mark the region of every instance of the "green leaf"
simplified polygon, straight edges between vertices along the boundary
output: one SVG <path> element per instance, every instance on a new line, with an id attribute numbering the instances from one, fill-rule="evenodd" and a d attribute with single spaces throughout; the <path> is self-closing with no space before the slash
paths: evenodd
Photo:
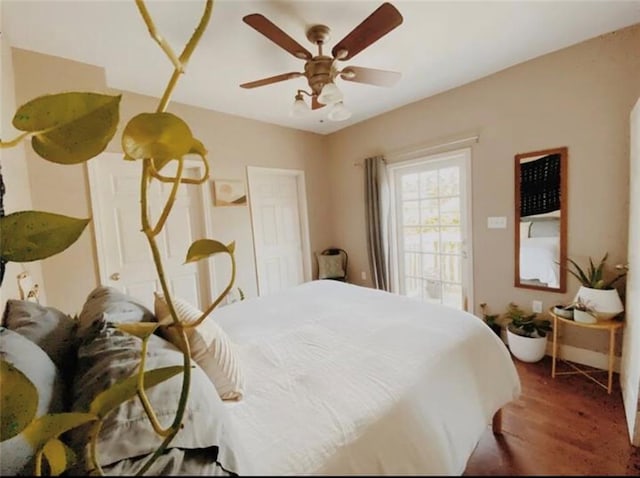
<path id="1" fill-rule="evenodd" d="M 180 158 L 189 153 L 194 148 L 198 149 L 203 145 L 195 140 L 188 125 L 180 118 L 170 113 L 164 112 L 157 113 L 141 113 L 130 120 L 124 130 L 122 138 L 122 147 L 127 159 L 136 160 L 153 157 L 155 167 L 158 172 L 171 160 Z"/>
<path id="2" fill-rule="evenodd" d="M 589 279 L 585 274 L 578 264 L 573 260 L 569 258 L 568 257 L 568 261 L 575 267 L 576 271 L 575 273 L 572 271 L 568 271 L 578 278 L 582 285 L 584 285 L 588 287 L 591 283 Z"/>
<path id="3" fill-rule="evenodd" d="M 19 370 L 12 364 L 2 359 L 0 362 L 0 441 L 4 441 L 18 435 L 34 418 L 37 410 L 38 402 L 38 393 L 36 388 L 30 380 Z"/>
<path id="4" fill-rule="evenodd" d="M 50 439 L 44 446 L 43 452 L 49 464 L 50 470 L 50 475 L 54 476 L 58 476 L 66 470 L 67 468 L 75 463 L 75 453 L 70 448 L 57 438 Z"/>
<path id="5" fill-rule="evenodd" d="M 50 440 L 59 436 L 63 433 L 67 431 L 83 424 L 97 419 L 96 414 L 75 412 L 71 413 L 46 414 L 36 419 L 29 424 L 22 433 L 27 441 L 36 451 L 42 447 Z"/>
<path id="6" fill-rule="evenodd" d="M 111 411 L 128 400 L 136 396 L 137 392 L 138 373 L 117 383 L 103 391 L 94 398 L 90 406 L 90 413 L 97 415 L 102 419 Z M 183 366 L 170 366 L 144 372 L 144 388 L 146 389 L 165 381 L 182 372 Z"/>
<path id="7" fill-rule="evenodd" d="M 57 214 L 38 211 L 20 211 L 0 218 L 0 236 L 2 240 L 0 246 L 0 256 L 8 261 L 17 262 L 28 262 L 43 259 L 62 252 L 76 241 L 91 219 L 79 219 Z"/>
<path id="8" fill-rule="evenodd" d="M 202 156 L 206 156 L 208 152 L 203 144 L 198 140 L 194 138 L 192 146 L 188 153 L 189 154 L 194 154 Z"/>
<path id="9" fill-rule="evenodd" d="M 218 241 L 209 239 L 201 239 L 196 241 L 189 247 L 186 258 L 185 263 L 195 262 L 219 253 L 223 253 L 233 254 L 235 247 L 235 241 L 226 246 L 222 243 Z"/>
<path id="10" fill-rule="evenodd" d="M 103 151 L 115 134 L 119 120 L 119 106 L 121 95 L 115 96 L 82 92 L 70 92 L 43 96 L 30 101 L 19 108 L 13 119 L 13 125 L 20 131 L 33 132 L 32 145 L 35 152 L 44 159 L 61 164 L 75 164 L 89 160 Z"/>
<path id="11" fill-rule="evenodd" d="M 141 339 L 145 339 L 146 338 L 153 334 L 160 324 L 157 322 L 139 322 L 135 323 L 123 323 L 117 324 L 117 328 L 125 332 L 135 336 Z"/>

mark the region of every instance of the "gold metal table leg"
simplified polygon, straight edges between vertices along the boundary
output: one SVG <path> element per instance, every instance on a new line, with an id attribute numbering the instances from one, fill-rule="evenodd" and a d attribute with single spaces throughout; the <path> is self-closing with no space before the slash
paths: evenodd
<path id="1" fill-rule="evenodd" d="M 612 388 L 612 382 L 613 368 L 614 360 L 615 338 L 615 329 L 611 328 L 610 331 L 609 354 L 609 366 L 608 381 L 608 385 L 607 390 L 609 394 L 611 394 Z"/>
<path id="2" fill-rule="evenodd" d="M 556 367 L 557 345 L 558 323 L 557 319 L 554 315 L 553 320 L 554 321 L 553 328 L 553 332 L 552 355 L 552 378 L 555 378 L 556 372 Z"/>

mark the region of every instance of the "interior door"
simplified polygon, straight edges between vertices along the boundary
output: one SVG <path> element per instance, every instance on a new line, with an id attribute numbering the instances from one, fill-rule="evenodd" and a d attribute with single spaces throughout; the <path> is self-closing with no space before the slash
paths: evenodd
<path id="1" fill-rule="evenodd" d="M 624 328 L 620 378 L 629 433 L 631 442 L 636 446 L 640 446 L 640 246 L 640 100 L 638 100 L 631 114 L 631 122 L 630 186 L 628 248 L 628 265 L 629 269 L 626 282 L 625 327 Z"/>
<path id="2" fill-rule="evenodd" d="M 294 170 L 281 170 L 262 168 L 248 168 L 249 196 L 254 238 L 254 245 L 259 296 L 265 295 L 297 285 L 310 278 L 310 264 L 305 259 L 308 255 L 308 229 L 306 211 L 306 201 L 303 172 Z"/>
<path id="3" fill-rule="evenodd" d="M 160 284 L 147 240 L 141 230 L 140 205 L 140 185 L 141 163 L 123 160 L 122 155 L 113 153 L 104 153 L 89 163 L 89 170 L 93 215 L 99 263 L 100 280 L 102 284 L 112 286 L 134 297 L 153 310 L 153 292 L 161 290 Z M 162 232 L 158 237 L 158 243 L 170 289 L 173 295 L 184 299 L 198 307 L 205 307 L 210 301 L 211 277 L 207 260 L 183 265 L 189 245 L 195 240 L 206 237 L 207 224 L 204 198 L 209 197 L 202 186 L 183 186 L 179 188 L 175 204 Z M 153 181 L 149 190 L 149 205 L 153 222 L 157 218 L 170 190 L 170 185 Z M 191 163 L 185 167 L 185 173 L 192 177 L 199 177 L 199 167 Z"/>

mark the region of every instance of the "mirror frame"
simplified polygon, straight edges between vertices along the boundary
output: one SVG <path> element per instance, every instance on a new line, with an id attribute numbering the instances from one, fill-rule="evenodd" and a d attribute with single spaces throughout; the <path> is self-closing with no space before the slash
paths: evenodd
<path id="1" fill-rule="evenodd" d="M 567 286 L 567 235 L 568 213 L 568 171 L 567 167 L 568 159 L 568 147 L 561 147 L 518 154 L 515 155 L 514 173 L 515 207 L 515 218 L 514 223 L 515 227 L 514 236 L 515 240 L 514 287 L 559 293 L 565 293 Z M 545 156 L 551 154 L 560 154 L 560 186 L 561 190 L 560 207 L 560 244 L 559 257 L 560 267 L 559 271 L 560 277 L 559 288 L 553 288 L 522 283 L 520 277 L 520 266 L 519 262 L 520 256 L 520 217 L 521 201 L 520 194 L 521 190 L 520 179 L 520 165 L 522 159 L 538 156 Z"/>

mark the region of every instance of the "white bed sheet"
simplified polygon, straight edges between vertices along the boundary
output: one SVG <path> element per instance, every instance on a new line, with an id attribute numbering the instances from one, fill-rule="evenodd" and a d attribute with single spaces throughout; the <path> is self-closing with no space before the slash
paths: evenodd
<path id="1" fill-rule="evenodd" d="M 507 348 L 478 317 L 443 306 L 430 305 L 406 297 L 335 281 L 327 280 L 310 282 L 280 293 L 222 307 L 215 312 L 215 319 L 238 345 L 247 385 L 244 400 L 228 404 L 234 426 L 250 463 L 247 468 L 260 475 L 322 474 L 462 474 L 470 456 L 496 410 L 520 395 L 520 380 Z"/>
<path id="2" fill-rule="evenodd" d="M 519 263 L 520 271 L 520 278 L 524 280 L 538 280 L 550 287 L 555 288 L 559 287 L 559 266 L 557 262 L 559 259 L 559 237 L 535 237 L 535 238 L 523 238 L 520 243 L 520 259 Z"/>

